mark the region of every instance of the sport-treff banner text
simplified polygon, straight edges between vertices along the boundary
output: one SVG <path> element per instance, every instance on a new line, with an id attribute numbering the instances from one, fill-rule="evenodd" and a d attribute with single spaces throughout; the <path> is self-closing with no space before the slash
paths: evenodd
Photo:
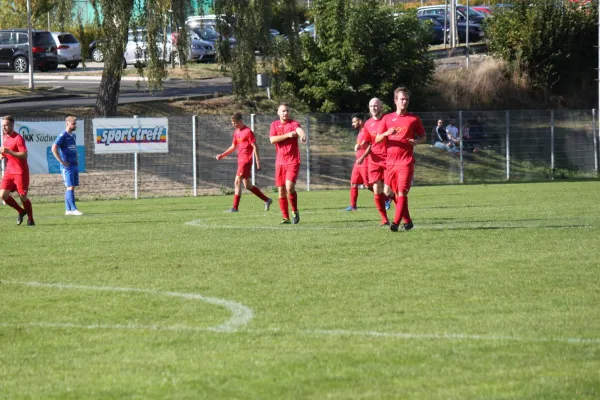
<path id="1" fill-rule="evenodd" d="M 29 166 L 30 174 L 56 174 L 60 173 L 60 164 L 54 156 L 51 149 L 54 142 L 59 135 L 65 131 L 66 125 L 64 121 L 20 121 L 16 120 L 14 126 L 14 130 L 22 136 L 26 143 L 28 155 L 27 159 Z M 77 121 L 77 128 L 75 132 L 78 157 L 79 172 L 86 172 L 84 138 L 85 125 L 83 119 Z"/>
<path id="2" fill-rule="evenodd" d="M 98 118 L 92 120 L 95 147 L 94 150 L 96 154 L 135 153 L 168 153 L 168 118 Z"/>

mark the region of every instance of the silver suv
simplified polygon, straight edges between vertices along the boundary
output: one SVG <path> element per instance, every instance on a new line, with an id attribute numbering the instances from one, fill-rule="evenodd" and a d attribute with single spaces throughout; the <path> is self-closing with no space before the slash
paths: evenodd
<path id="1" fill-rule="evenodd" d="M 124 58 L 124 66 L 129 65 L 134 65 L 139 63 L 146 64 L 148 59 L 147 49 L 148 45 L 146 35 L 146 30 L 139 29 L 135 32 L 130 29 L 128 36 L 128 40 L 125 51 Z M 171 34 L 167 32 L 167 37 L 166 44 L 162 34 L 159 34 L 157 38 L 157 44 L 159 52 L 162 53 L 164 47 L 165 53 L 161 55 L 164 62 L 171 62 L 172 44 Z"/>
<path id="2" fill-rule="evenodd" d="M 57 45 L 58 59 L 58 63 L 65 65 L 69 69 L 75 69 L 82 60 L 81 53 L 81 47 L 79 42 L 75 36 L 67 32 L 51 32 L 54 39 Z"/>

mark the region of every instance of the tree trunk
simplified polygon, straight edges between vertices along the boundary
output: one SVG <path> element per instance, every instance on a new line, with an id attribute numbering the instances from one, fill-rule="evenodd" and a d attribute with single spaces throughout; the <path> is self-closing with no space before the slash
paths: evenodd
<path id="1" fill-rule="evenodd" d="M 100 85 L 95 108 L 95 115 L 101 117 L 116 116 L 119 96 L 120 91 L 121 71 L 120 72 L 121 65 L 118 66 L 119 70 L 116 74 L 114 73 L 110 74 L 105 62 L 105 67 Z"/>

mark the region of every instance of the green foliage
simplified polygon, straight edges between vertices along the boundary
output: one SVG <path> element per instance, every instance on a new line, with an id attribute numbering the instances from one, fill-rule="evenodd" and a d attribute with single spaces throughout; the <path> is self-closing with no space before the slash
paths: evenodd
<path id="1" fill-rule="evenodd" d="M 303 35 L 301 43 L 302 61 L 299 65 L 290 67 L 289 76 L 294 92 L 314 110 L 324 112 L 364 110 L 370 98 L 375 97 L 391 101 L 393 89 L 401 85 L 409 87 L 413 93 L 413 105 L 419 106 L 419 94 L 430 80 L 434 70 L 433 61 L 425 55 L 429 45 L 429 33 L 411 13 L 395 17 L 390 9 L 373 0 L 362 0 L 351 2 L 347 0 L 327 1 L 315 1 L 318 18 L 316 24 L 317 40 Z M 368 24 L 364 20 L 368 14 Z"/>
<path id="2" fill-rule="evenodd" d="M 526 77 L 531 88 L 551 91 L 558 94 L 565 93 L 569 90 L 590 90 L 594 87 L 595 69 L 598 63 L 598 56 L 595 47 L 597 43 L 597 1 L 590 7 L 582 10 L 574 6 L 564 5 L 553 0 L 541 0 L 534 2 L 522 0 L 514 2 L 514 7 L 495 14 L 494 18 L 487 19 L 486 32 L 489 42 L 489 49 L 497 56 L 509 62 L 512 70 Z"/>

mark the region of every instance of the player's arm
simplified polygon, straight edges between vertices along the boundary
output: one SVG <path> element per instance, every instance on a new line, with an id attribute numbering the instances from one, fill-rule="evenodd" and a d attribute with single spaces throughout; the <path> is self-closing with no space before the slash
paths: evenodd
<path id="1" fill-rule="evenodd" d="M 294 137 L 298 135 L 297 134 L 294 130 L 293 132 L 289 132 L 282 135 L 272 136 L 270 136 L 270 140 L 271 144 L 275 144 Z"/>
<path id="2" fill-rule="evenodd" d="M 22 151 L 18 151 L 16 152 L 11 150 L 6 147 L 0 147 L 0 150 L 3 155 L 10 155 L 16 158 L 23 159 L 27 159 L 27 155 L 28 155 L 26 148 Z"/>
<path id="3" fill-rule="evenodd" d="M 54 143 L 52 146 L 51 150 L 54 156 L 59 163 L 64 166 L 68 168 L 69 164 L 61 158 L 59 151 L 59 147 L 57 143 Z"/>
<path id="4" fill-rule="evenodd" d="M 216 156 L 217 161 L 218 160 L 222 160 L 220 159 L 224 158 L 235 151 L 235 146 L 233 143 L 229 148 L 222 153 Z"/>
<path id="5" fill-rule="evenodd" d="M 413 125 L 414 139 L 409 139 L 409 144 L 410 142 L 413 146 L 424 143 L 426 139 L 424 126 L 420 120 L 421 119 L 417 119 L 417 122 Z"/>
<path id="6" fill-rule="evenodd" d="M 297 127 L 295 133 L 296 131 L 297 136 L 299 136 L 302 143 L 306 143 L 307 142 L 307 138 L 305 133 L 304 131 L 301 127 Z"/>
<path id="7" fill-rule="evenodd" d="M 251 145 L 253 148 L 254 159 L 256 163 L 256 166 L 257 170 L 260 170 L 260 160 L 259 149 L 256 143 L 251 143 Z"/>
<path id="8" fill-rule="evenodd" d="M 386 130 L 387 126 L 385 119 L 379 124 L 377 131 L 377 134 L 375 138 L 375 143 L 379 143 L 381 142 L 391 134 L 395 132 L 394 128 L 390 128 Z"/>
<path id="9" fill-rule="evenodd" d="M 356 163 L 360 165 L 363 163 L 365 158 L 370 154 L 371 150 L 371 145 L 370 142 L 367 148 L 361 157 L 358 158 L 360 159 L 357 159 Z M 365 143 L 364 141 L 363 143 Z"/>

